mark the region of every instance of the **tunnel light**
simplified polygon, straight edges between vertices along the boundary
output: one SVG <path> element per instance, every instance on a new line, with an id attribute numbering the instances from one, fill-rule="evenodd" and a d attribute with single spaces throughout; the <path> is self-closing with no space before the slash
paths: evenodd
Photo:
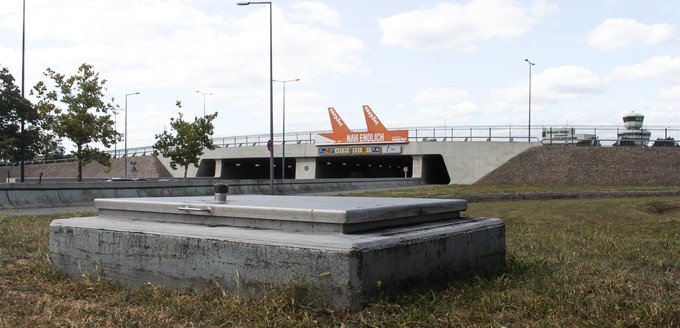
<path id="1" fill-rule="evenodd" d="M 260 164 L 255 164 L 255 167 L 260 167 Z"/>
<path id="2" fill-rule="evenodd" d="M 328 162 L 325 164 L 330 165 L 331 165 L 331 162 Z"/>
<path id="3" fill-rule="evenodd" d="M 236 167 L 240 167 L 241 165 L 241 163 L 236 163 L 235 165 Z"/>

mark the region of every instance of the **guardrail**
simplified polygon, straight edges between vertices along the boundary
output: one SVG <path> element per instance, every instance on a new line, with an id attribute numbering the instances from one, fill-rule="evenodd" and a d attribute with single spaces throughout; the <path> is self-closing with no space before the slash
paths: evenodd
<path id="1" fill-rule="evenodd" d="M 526 126 L 512 125 L 502 126 L 453 126 L 396 128 L 409 131 L 409 141 L 414 142 L 440 142 L 451 141 L 466 142 L 471 141 L 516 142 L 542 142 L 547 145 L 554 144 L 577 144 L 577 139 L 553 138 L 545 137 L 543 132 L 551 129 L 558 130 L 571 129 L 573 135 L 586 134 L 593 134 L 601 146 L 611 146 L 618 140 L 617 134 L 627 130 L 620 126 L 609 126 L 597 125 L 553 126 L 549 125 L 532 127 L 530 134 Z M 240 147 L 265 146 L 269 138 L 269 134 L 217 137 L 212 139 L 214 145 L 219 148 Z M 307 131 L 274 135 L 274 144 L 302 144 L 315 143 L 317 134 L 331 131 Z M 680 139 L 680 127 L 658 126 L 645 126 L 644 129 L 651 132 L 650 141 L 669 138 Z M 147 156 L 153 154 L 154 150 L 152 146 L 127 148 L 127 157 Z M 76 160 L 72 158 L 26 162 L 26 164 L 36 164 L 55 163 Z M 125 149 L 118 148 L 114 150 L 106 150 L 114 158 L 119 158 L 125 156 Z M 6 163 L 0 162 L 0 166 L 17 165 L 16 163 Z"/>

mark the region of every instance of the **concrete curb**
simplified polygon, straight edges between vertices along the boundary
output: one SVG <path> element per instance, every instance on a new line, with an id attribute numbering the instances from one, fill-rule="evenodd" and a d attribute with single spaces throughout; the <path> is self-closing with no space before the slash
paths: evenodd
<path id="1" fill-rule="evenodd" d="M 10 184 L 0 185 L 0 209 L 48 208 L 54 207 L 92 206 L 95 198 L 173 197 L 190 196 L 204 196 L 213 195 L 213 188 L 216 183 L 224 183 L 230 186 L 230 194 L 270 194 L 269 180 L 231 180 L 209 179 L 190 179 L 192 180 L 128 182 L 92 182 L 70 183 L 16 184 Z M 278 181 L 275 186 L 277 195 L 379 188 L 393 188 L 423 185 L 422 179 L 415 179 L 395 178 L 391 179 L 326 179 Z"/>
<path id="2" fill-rule="evenodd" d="M 604 198 L 628 198 L 651 197 L 676 197 L 680 196 L 680 190 L 660 190 L 638 191 L 631 190 L 629 191 L 586 191 L 564 192 L 533 192 L 511 193 L 478 194 L 458 195 L 450 195 L 436 198 L 466 199 L 470 202 L 517 201 L 528 200 L 545 200 L 568 199 L 581 199 Z"/>
<path id="3" fill-rule="evenodd" d="M 0 209 L 10 208 L 14 208 L 14 206 L 9 200 L 8 195 L 8 191 L 6 190 L 0 190 Z"/>

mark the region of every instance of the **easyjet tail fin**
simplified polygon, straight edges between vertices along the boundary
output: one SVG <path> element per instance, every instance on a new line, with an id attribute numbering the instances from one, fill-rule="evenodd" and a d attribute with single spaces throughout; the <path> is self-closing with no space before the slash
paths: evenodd
<path id="1" fill-rule="evenodd" d="M 346 134 L 351 133 L 351 131 L 334 108 L 329 106 L 328 110 L 329 116 L 331 123 L 333 133 L 320 133 L 320 135 L 325 137 L 336 141 L 341 142 Z"/>
<path id="2" fill-rule="evenodd" d="M 363 109 L 366 123 L 368 132 L 386 132 L 387 130 L 385 126 L 381 122 L 375 113 L 371 109 L 368 105 L 363 105 Z"/>
<path id="3" fill-rule="evenodd" d="M 337 112 L 333 107 L 329 107 L 328 109 L 329 117 L 331 121 L 331 123 L 332 129 L 334 133 L 347 133 L 351 132 L 351 131 L 345 123 Z"/>

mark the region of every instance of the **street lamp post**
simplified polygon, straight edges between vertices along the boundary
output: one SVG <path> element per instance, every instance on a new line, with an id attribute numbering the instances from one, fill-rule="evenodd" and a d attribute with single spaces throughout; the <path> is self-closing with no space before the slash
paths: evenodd
<path id="1" fill-rule="evenodd" d="M 25 33 L 26 27 L 25 20 L 25 16 L 26 0 L 23 1 L 22 18 L 23 23 L 22 30 L 22 65 L 21 72 L 22 76 L 21 87 L 21 97 L 24 98 L 25 92 Z M 21 118 L 21 123 L 20 154 L 20 182 L 25 182 L 25 143 L 24 139 L 25 121 L 25 113 L 22 113 Z"/>
<path id="2" fill-rule="evenodd" d="M 114 109 L 114 129 L 117 135 L 117 112 L 115 108 Z M 114 158 L 117 158 L 117 141 L 118 143 L 117 139 L 116 142 L 114 144 Z"/>
<path id="3" fill-rule="evenodd" d="M 299 77 L 298 79 L 284 80 L 283 81 L 279 80 L 272 80 L 275 82 L 279 82 L 283 84 L 283 109 L 282 114 L 283 112 L 282 119 L 283 123 L 282 128 L 282 180 L 285 179 L 285 172 L 286 168 L 285 163 L 285 108 L 286 102 L 285 98 L 286 92 L 286 83 L 291 82 L 300 81 Z"/>
<path id="4" fill-rule="evenodd" d="M 272 21 L 272 4 L 269 0 L 265 2 L 258 1 L 254 2 L 242 2 L 236 3 L 240 6 L 246 6 L 252 4 L 265 4 L 269 5 L 269 32 L 270 36 L 269 40 L 270 52 L 270 77 L 269 81 L 270 87 L 270 137 L 268 145 L 271 145 L 268 150 L 269 150 L 270 164 L 270 192 L 272 195 L 275 194 L 274 183 L 274 161 L 273 130 L 273 64 Z"/>
<path id="5" fill-rule="evenodd" d="M 125 170 L 124 177 L 128 178 L 127 163 L 127 144 L 128 140 L 127 135 L 128 137 L 127 128 L 127 123 L 128 109 L 127 102 L 128 96 L 132 95 L 136 95 L 140 94 L 140 92 L 136 92 L 134 93 L 130 93 L 125 95 L 125 119 L 124 126 L 125 124 L 124 131 L 124 148 L 125 146 L 124 155 L 124 168 Z"/>
<path id="6" fill-rule="evenodd" d="M 531 68 L 536 64 L 531 62 L 527 59 L 524 60 L 529 64 L 529 109 L 528 114 L 529 112 L 528 121 L 528 142 L 531 142 L 531 76 L 532 78 Z"/>
<path id="7" fill-rule="evenodd" d="M 203 92 L 199 91 L 195 91 L 198 93 L 203 95 L 203 115 L 205 118 L 206 100 L 206 95 L 214 95 L 211 93 Z"/>

